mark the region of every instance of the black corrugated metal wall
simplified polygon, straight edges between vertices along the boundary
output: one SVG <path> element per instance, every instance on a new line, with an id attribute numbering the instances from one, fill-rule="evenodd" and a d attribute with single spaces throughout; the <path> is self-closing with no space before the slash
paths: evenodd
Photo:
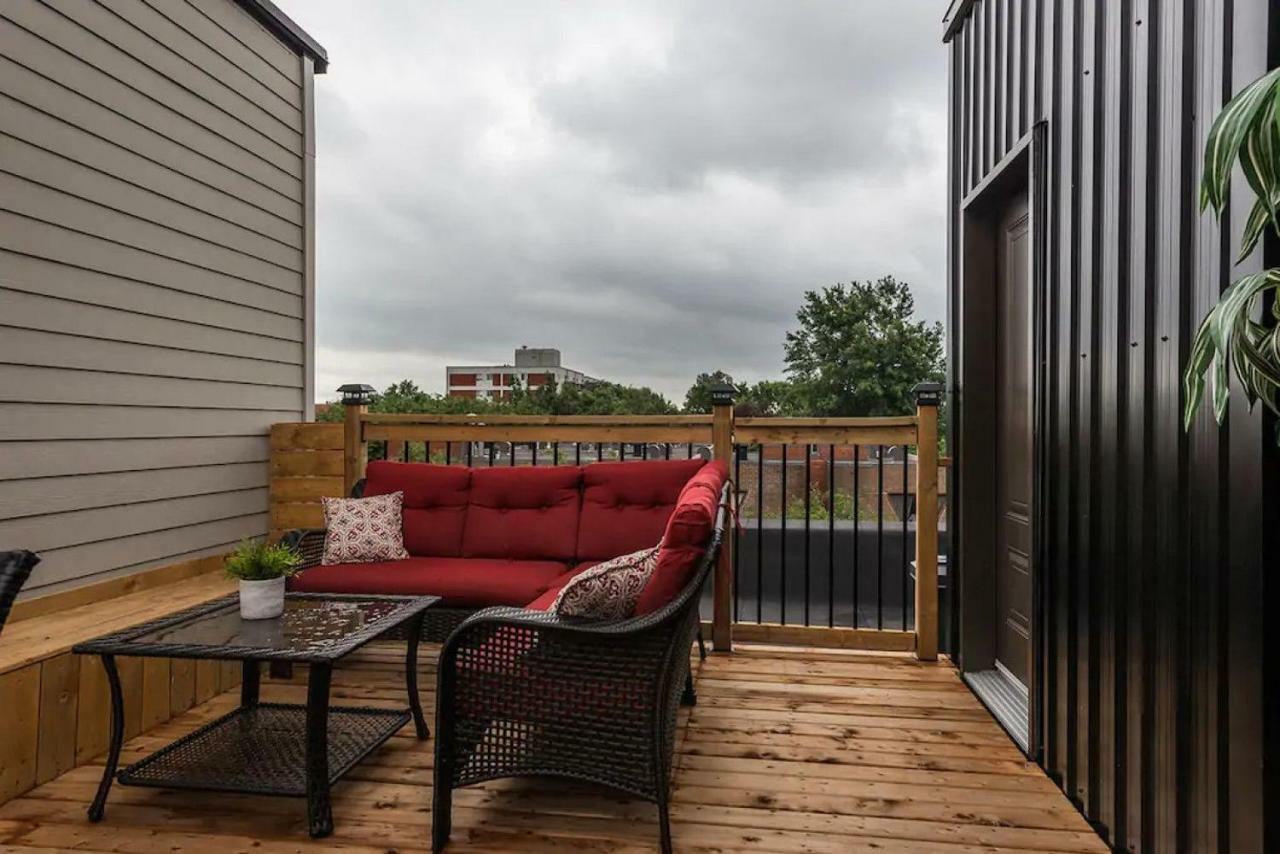
<path id="1" fill-rule="evenodd" d="M 1268 569 L 1279 570 L 1276 517 L 1276 453 L 1264 439 L 1262 418 L 1234 399 L 1228 426 L 1219 431 L 1205 413 L 1189 436 L 1180 430 L 1180 370 L 1198 319 L 1236 274 L 1263 266 L 1261 252 L 1239 269 L 1231 265 L 1250 198 L 1241 180 L 1225 228 L 1198 212 L 1201 145 L 1211 121 L 1230 95 L 1277 63 L 1280 2 L 1271 0 L 956 0 L 946 22 L 951 72 L 951 284 L 952 365 L 957 359 L 962 201 L 1037 122 L 1045 122 L 1045 364 L 1041 522 L 1039 727 L 1044 767 L 1116 849 L 1149 852 L 1256 852 L 1280 850 L 1276 769 L 1262 758 L 1275 755 L 1276 655 L 1267 651 L 1280 634 L 1280 618 L 1263 619 L 1280 579 L 1266 579 Z M 952 383 L 952 406 L 964 407 L 964 389 Z"/>

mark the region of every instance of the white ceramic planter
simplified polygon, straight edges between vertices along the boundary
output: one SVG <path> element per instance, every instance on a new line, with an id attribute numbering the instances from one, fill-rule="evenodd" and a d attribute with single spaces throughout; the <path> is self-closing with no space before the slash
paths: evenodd
<path id="1" fill-rule="evenodd" d="M 247 620 L 272 619 L 280 616 L 283 611 L 286 579 L 282 577 L 268 580 L 239 580 L 239 601 L 241 617 Z"/>

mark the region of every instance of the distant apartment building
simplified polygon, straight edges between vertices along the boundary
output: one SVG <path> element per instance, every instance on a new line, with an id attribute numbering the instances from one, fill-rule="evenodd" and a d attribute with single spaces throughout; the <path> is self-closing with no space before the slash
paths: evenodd
<path id="1" fill-rule="evenodd" d="M 448 396 L 487 399 L 498 399 L 509 397 L 514 383 L 531 390 L 540 388 L 554 381 L 559 387 L 568 384 L 584 385 L 599 381 L 581 372 L 561 365 L 561 352 L 554 348 L 532 348 L 523 346 L 515 351 L 512 364 L 480 366 L 450 366 L 446 368 L 446 387 Z"/>

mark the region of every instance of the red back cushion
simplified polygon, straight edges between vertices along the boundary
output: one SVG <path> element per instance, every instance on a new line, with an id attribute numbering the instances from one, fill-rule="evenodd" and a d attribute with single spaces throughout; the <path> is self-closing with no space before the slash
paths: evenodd
<path id="1" fill-rule="evenodd" d="M 573 466 L 550 466 L 546 467 L 502 467 L 473 470 L 461 553 L 465 557 L 487 557 L 514 560 L 554 560 L 568 562 L 573 559 L 578 534 L 581 469 Z"/>
<path id="2" fill-rule="evenodd" d="M 583 502 L 576 554 L 577 561 L 605 560 L 656 545 L 661 538 L 683 488 L 705 463 L 699 458 L 690 460 L 590 464 L 583 468 Z"/>
<path id="3" fill-rule="evenodd" d="M 727 463 L 714 461 L 701 468 L 685 486 L 664 532 L 656 566 L 636 604 L 636 615 L 651 613 L 673 600 L 692 577 L 711 540 L 723 488 L 728 475 Z"/>
<path id="4" fill-rule="evenodd" d="M 367 465 L 365 495 L 372 496 L 400 491 L 404 492 L 403 509 L 404 548 L 413 556 L 457 557 L 461 555 L 464 526 L 472 473 L 466 467 L 382 461 L 374 461 Z"/>

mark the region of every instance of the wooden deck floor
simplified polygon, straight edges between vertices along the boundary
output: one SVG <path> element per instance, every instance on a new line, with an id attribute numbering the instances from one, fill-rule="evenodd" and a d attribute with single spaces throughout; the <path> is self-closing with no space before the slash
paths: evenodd
<path id="1" fill-rule="evenodd" d="M 759 647 L 709 659 L 699 673 L 700 704 L 683 718 L 672 807 L 674 837 L 679 851 L 878 852 L 966 852 L 1107 850 L 1076 811 L 1034 765 L 1027 763 L 947 664 L 924 665 L 907 656 Z M 114 787 L 103 824 L 91 826 L 84 817 L 102 766 L 82 766 L 0 808 L 0 853 L 61 849 L 136 852 L 406 851 L 429 846 L 432 743 L 420 744 L 405 732 L 352 772 L 334 792 L 335 835 L 318 843 L 307 838 L 302 801 Z M 651 851 L 658 847 L 654 806 L 550 780 L 496 782 L 456 793 L 452 851 Z M 337 700 L 401 704 L 400 650 L 392 646 L 364 651 L 333 678 Z M 231 707 L 238 698 L 227 693 L 128 743 L 124 760 L 131 761 Z M 302 686 L 264 681 L 263 699 L 300 701 Z M 423 689 L 434 684 L 433 664 L 423 663 Z"/>

